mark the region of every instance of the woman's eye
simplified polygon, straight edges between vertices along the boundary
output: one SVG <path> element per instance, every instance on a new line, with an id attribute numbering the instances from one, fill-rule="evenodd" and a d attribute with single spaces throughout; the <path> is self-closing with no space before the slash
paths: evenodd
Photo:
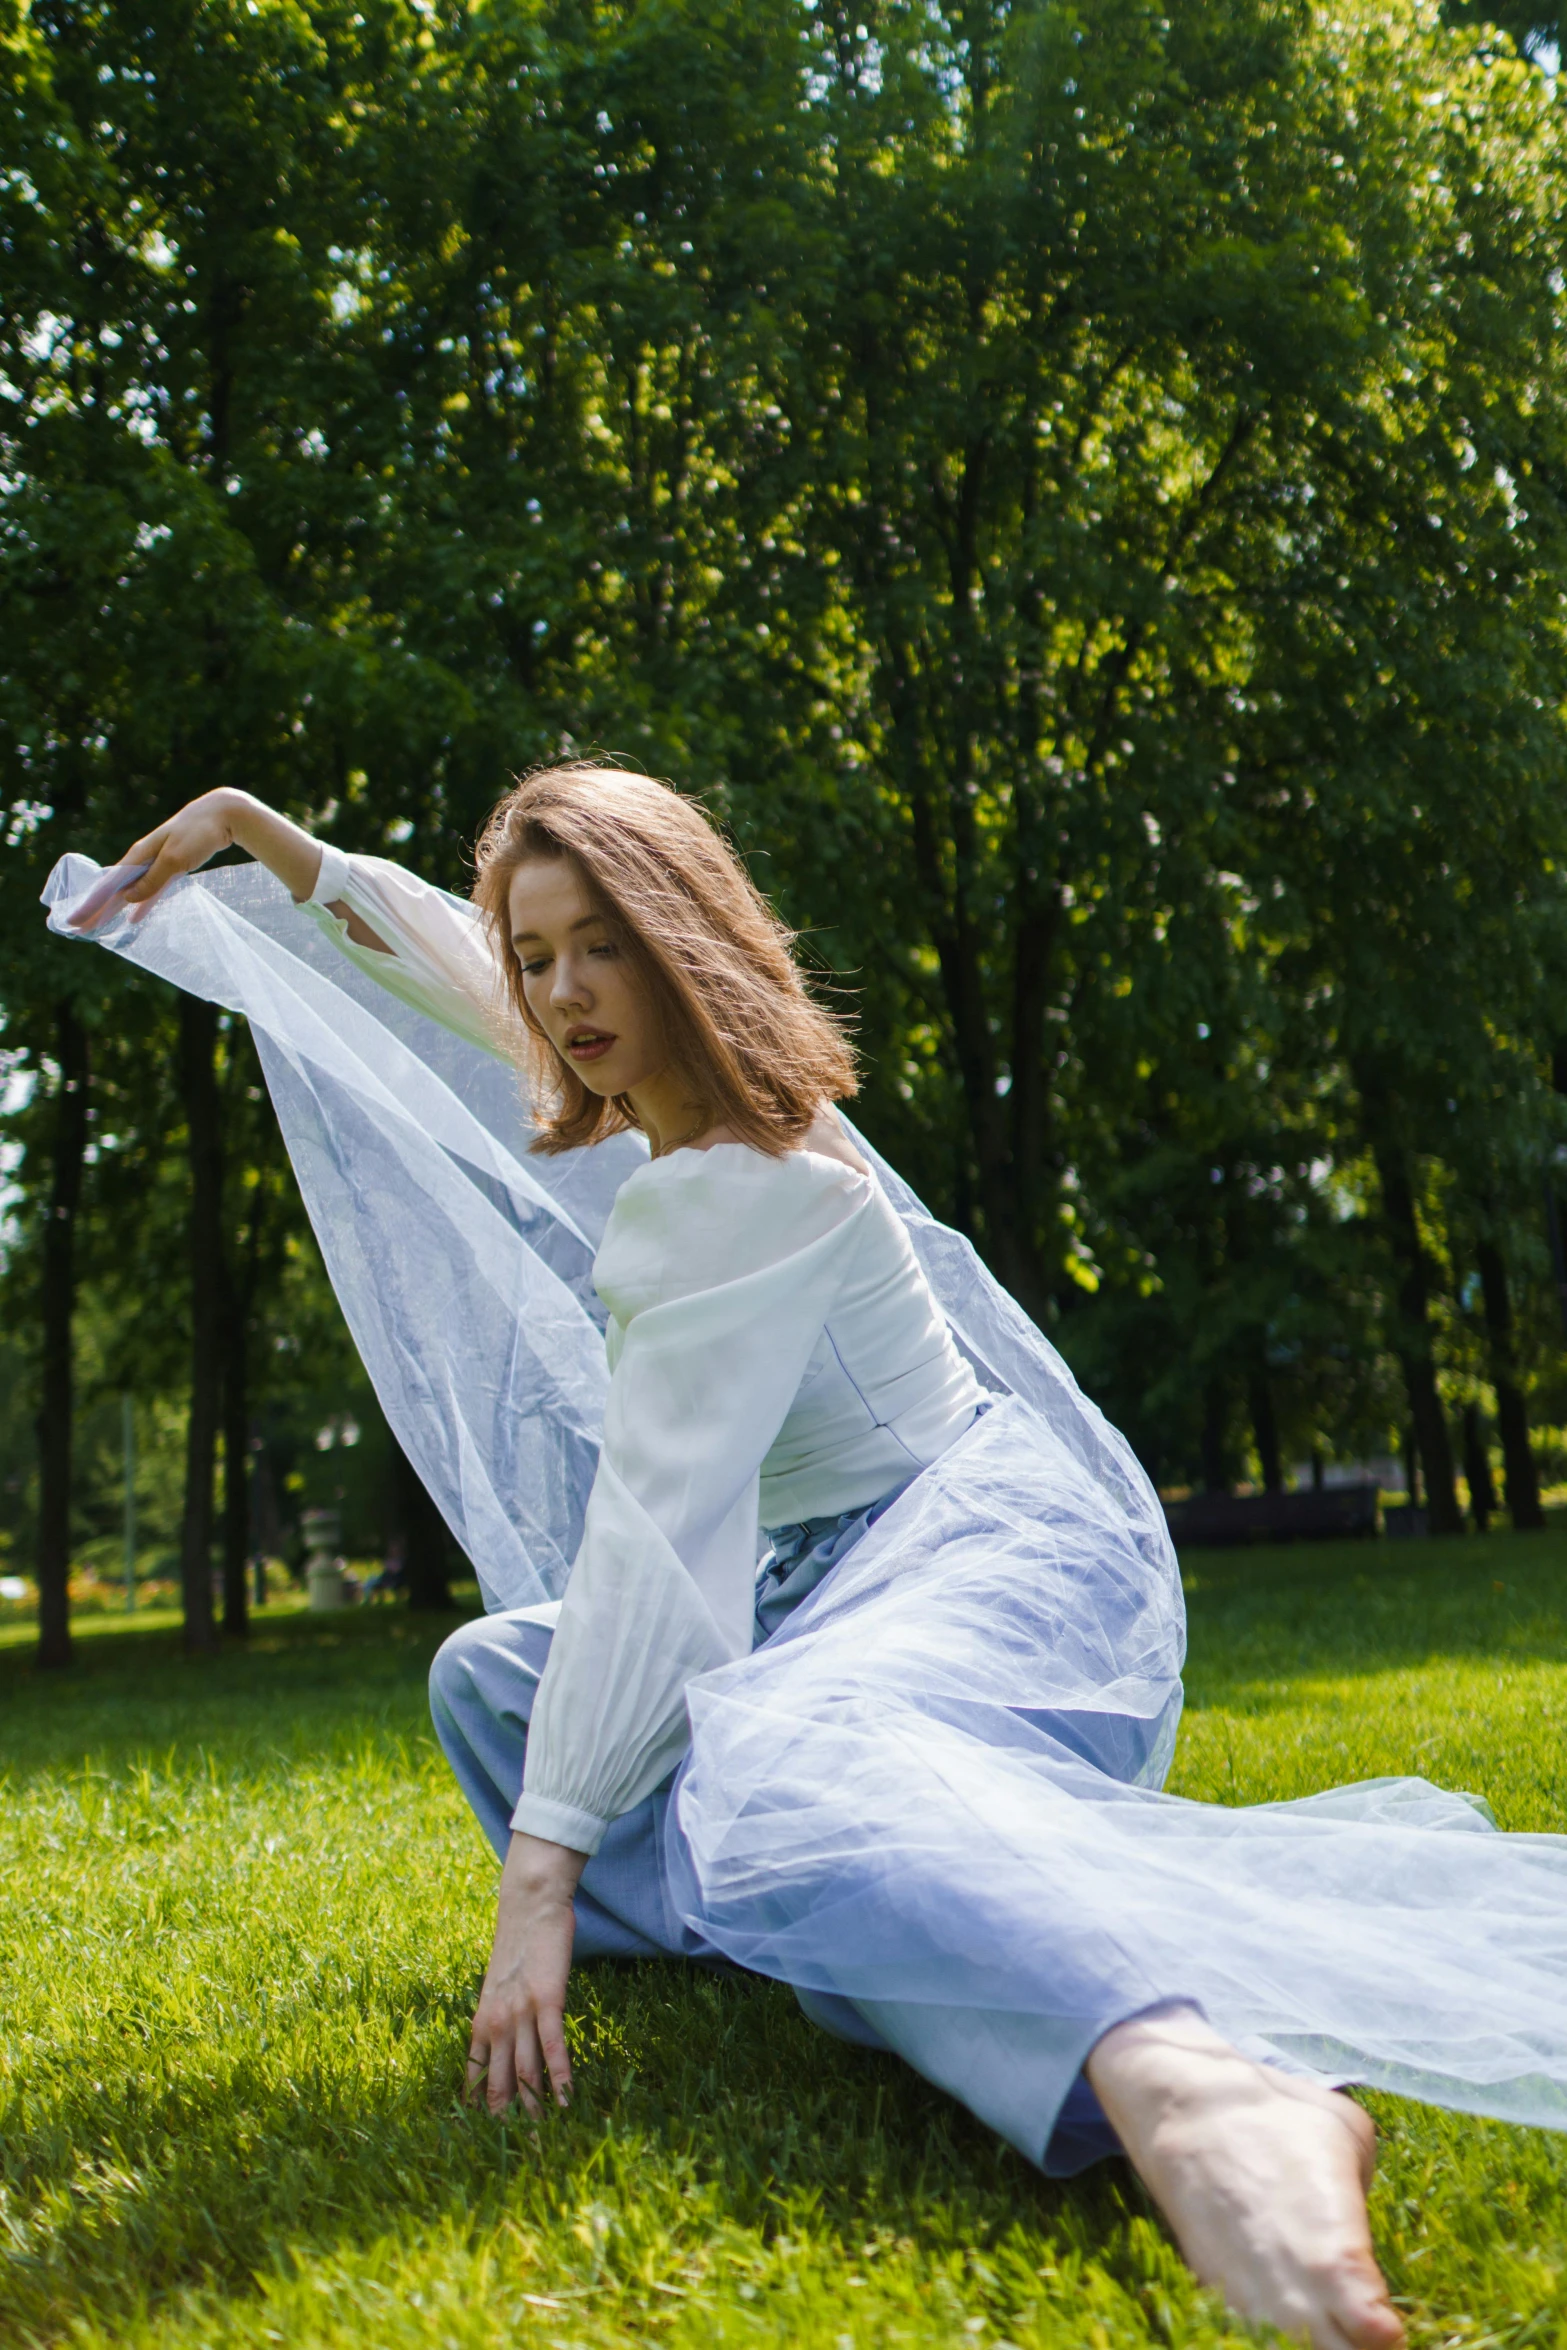
<path id="1" fill-rule="evenodd" d="M 614 942 L 610 941 L 603 941 L 594 945 L 590 950 L 593 955 L 612 958 L 617 954 L 618 950 Z"/>
<path id="2" fill-rule="evenodd" d="M 522 962 L 521 967 L 525 975 L 534 976 L 547 968 L 547 959 L 536 958 Z"/>

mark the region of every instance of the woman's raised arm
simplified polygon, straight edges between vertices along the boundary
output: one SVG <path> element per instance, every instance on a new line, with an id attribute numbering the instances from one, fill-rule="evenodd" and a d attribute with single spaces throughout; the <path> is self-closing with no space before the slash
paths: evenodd
<path id="1" fill-rule="evenodd" d="M 221 787 L 201 796 L 131 845 L 120 861 L 121 866 L 144 865 L 149 869 L 123 894 L 123 905 L 148 905 L 174 880 L 197 869 L 231 846 L 242 848 L 281 880 L 297 901 L 309 900 L 316 886 L 323 854 L 321 845 L 297 825 L 248 794 Z M 347 921 L 350 937 L 361 946 L 387 951 L 384 942 L 347 905 L 334 905 L 331 910 Z"/>
<path id="2" fill-rule="evenodd" d="M 219 789 L 202 796 L 131 845 L 106 883 L 129 867 L 146 866 L 139 879 L 107 896 L 101 882 L 70 921 L 85 931 L 127 905 L 135 922 L 177 878 L 188 875 L 230 846 L 239 846 L 274 874 L 344 953 L 380 985 L 490 1055 L 512 1059 L 504 994 L 477 909 L 389 860 L 371 856 L 347 856 L 242 791 Z"/>

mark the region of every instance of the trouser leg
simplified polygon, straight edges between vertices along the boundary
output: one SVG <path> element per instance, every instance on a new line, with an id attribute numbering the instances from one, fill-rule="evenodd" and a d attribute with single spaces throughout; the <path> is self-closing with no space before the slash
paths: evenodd
<path id="1" fill-rule="evenodd" d="M 801 1990 L 796 1995 L 806 2016 L 836 2036 L 859 2045 L 893 2051 L 926 2079 L 953 2096 L 1051 2177 L 1067 2177 L 1121 2149 L 1083 2070 L 1086 2058 L 1104 2032 L 1126 2017 L 1113 2006 L 1094 2022 L 915 2002 L 872 2002 Z"/>
<path id="2" fill-rule="evenodd" d="M 472 1620 L 447 1639 L 432 1662 L 429 1685 L 431 1714 L 437 1737 L 470 1805 L 497 1856 L 503 1858 L 511 1835 L 510 1820 L 520 1794 L 529 1720 L 552 1636 L 548 1624 L 523 1611 Z"/>
<path id="3" fill-rule="evenodd" d="M 796 1995 L 812 2020 L 840 2037 L 895 2052 L 926 2078 L 955 2097 L 1050 2175 L 1069 2175 L 1119 2147 L 1081 2068 L 1101 2033 L 1144 2003 L 1109 1996 L 1103 2016 L 1061 2019 L 915 2002 L 872 2002 L 802 1991 Z M 523 1779 L 528 1723 L 550 1645 L 554 1609 L 487 1616 L 465 1625 L 441 1647 L 431 1670 L 431 1709 L 437 1736 L 496 1855 L 504 1855 Z M 577 1897 L 577 1954 L 583 1958 L 682 1955 L 711 1965 L 726 1963 L 702 1937 L 677 1919 L 666 1895 L 661 1853 L 670 1790 L 667 1785 L 614 1824 L 583 1875 Z"/>
<path id="4" fill-rule="evenodd" d="M 522 1790 L 529 1720 L 552 1637 L 555 1608 L 549 1607 L 486 1616 L 464 1625 L 444 1643 L 431 1666 L 430 1693 L 432 1718 L 439 1741 L 491 1846 L 503 1858 L 509 1842 L 511 1817 Z M 576 1898 L 576 1955 L 580 1958 L 679 1955 L 718 1966 L 726 1963 L 695 1933 L 675 1919 L 667 1900 L 660 1860 L 662 1817 L 670 1796 L 668 1783 L 614 1823 L 582 1874 Z"/>
<path id="5" fill-rule="evenodd" d="M 1069 1988 L 1063 2015 L 918 2002 L 872 2001 L 803 1990 L 796 1994 L 811 2019 L 843 2039 L 896 2052 L 925 2078 L 954 2096 L 1050 2176 L 1066 2177 L 1122 2149 L 1083 2069 L 1088 2055 L 1106 2031 L 1150 2009 L 1150 1987 L 1095 1953 L 1095 1938 L 1066 1935 L 1062 1977 Z M 1125 1782 L 1139 1777 L 1168 1728 L 1163 1716 L 1151 1722 L 1105 1714 L 1034 1712 L 1021 1717 L 1052 1735 L 1068 1753 Z"/>

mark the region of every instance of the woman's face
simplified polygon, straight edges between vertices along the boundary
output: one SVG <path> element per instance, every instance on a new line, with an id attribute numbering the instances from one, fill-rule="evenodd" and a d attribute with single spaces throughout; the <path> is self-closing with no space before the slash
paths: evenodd
<path id="1" fill-rule="evenodd" d="M 513 873 L 508 900 L 513 946 L 521 966 L 526 1003 L 540 1028 L 592 1092 L 604 1097 L 629 1094 L 661 1074 L 668 1060 L 657 1015 L 621 946 L 613 921 L 596 908 L 581 871 L 570 857 L 525 860 Z"/>

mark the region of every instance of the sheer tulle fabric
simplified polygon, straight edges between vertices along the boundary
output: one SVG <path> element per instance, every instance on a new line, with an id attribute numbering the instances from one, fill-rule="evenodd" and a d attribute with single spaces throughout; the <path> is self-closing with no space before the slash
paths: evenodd
<path id="1" fill-rule="evenodd" d="M 1507 2118 L 1567 2125 L 1567 1838 L 1498 1836 L 1471 1802 L 1412 1779 L 1364 1783 L 1291 1804 L 1229 1810 L 1161 1794 L 1179 1715 L 1179 1613 L 1128 1537 L 1117 1506 L 1035 1405 L 1002 1403 L 908 1489 L 763 1650 L 692 1689 L 693 1746 L 676 1793 L 668 1854 L 677 1907 L 734 1960 L 805 1988 L 861 2001 L 950 2002 L 1067 2020 L 1187 1997 L 1236 2042 L 1324 2072 Z"/>
<path id="2" fill-rule="evenodd" d="M 145 970 L 247 1016 L 327 1271 L 388 1420 L 474 1566 L 488 1608 L 518 1607 L 560 1595 L 576 1550 L 597 1457 L 608 1378 L 602 1333 L 606 1317 L 590 1282 L 593 1257 L 616 1190 L 647 1153 L 632 1135 L 568 1158 L 528 1158 L 529 1133 L 515 1071 L 392 996 L 335 948 L 271 875 L 254 866 L 220 870 L 174 885 L 139 922 L 120 914 L 93 937 Z M 91 860 L 70 855 L 54 871 L 46 893 L 54 928 L 99 872 Z"/>
<path id="3" fill-rule="evenodd" d="M 1499 2117 L 1567 2126 L 1567 1838 L 1497 1836 L 1472 1804 L 1413 1779 L 1362 1784 L 1293 1804 L 1234 1810 L 1161 1794 L 1179 1717 L 1183 1622 L 1179 1580 L 1157 1499 L 1128 1449 L 962 1239 L 934 1223 L 895 1175 L 876 1166 L 960 1343 L 1000 1402 L 911 1486 L 765 1648 L 692 1684 L 693 1743 L 672 1806 L 667 1858 L 677 1905 L 734 1959 L 818 1992 L 1064 2018 L 1103 2014 L 1107 1983 L 1122 2002 L 1189 1996 L 1232 2038 L 1313 2066 Z M 559 1592 L 580 1536 L 608 1384 L 590 1262 L 615 1189 L 642 1155 L 631 1137 L 568 1160 L 530 1160 L 515 1079 L 506 1066 L 392 998 L 335 951 L 271 878 L 247 868 L 177 885 L 139 927 L 121 918 L 97 937 L 142 967 L 248 1015 L 333 1284 L 389 1419 L 477 1569 L 489 1606 L 520 1606 Z M 54 925 L 99 869 L 69 857 L 49 884 Z"/>

